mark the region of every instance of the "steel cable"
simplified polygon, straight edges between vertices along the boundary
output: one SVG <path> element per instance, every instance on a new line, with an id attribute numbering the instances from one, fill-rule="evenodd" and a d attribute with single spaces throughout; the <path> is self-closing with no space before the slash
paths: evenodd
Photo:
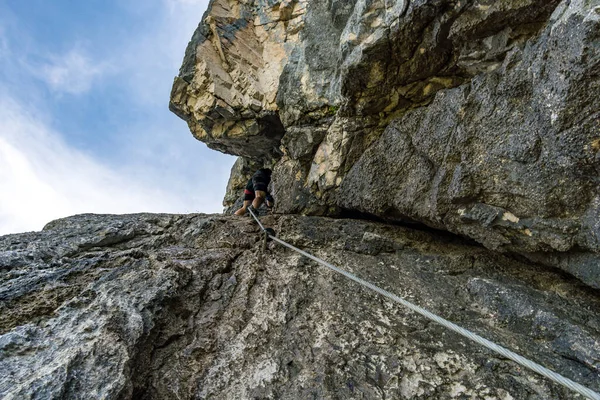
<path id="1" fill-rule="evenodd" d="M 404 299 L 354 275 L 302 250 L 268 233 L 258 219 L 252 210 L 248 210 L 259 225 L 262 231 L 274 241 L 314 261 L 382 295 L 453 331 L 535 372 L 592 400 L 600 400 L 600 394 L 572 380 L 561 375 L 480 336 L 424 309 Z"/>

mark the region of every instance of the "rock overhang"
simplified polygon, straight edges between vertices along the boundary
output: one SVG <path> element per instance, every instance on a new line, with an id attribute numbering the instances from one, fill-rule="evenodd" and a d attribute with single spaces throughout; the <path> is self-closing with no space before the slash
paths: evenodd
<path id="1" fill-rule="evenodd" d="M 213 148 L 273 167 L 278 212 L 330 215 L 352 210 L 392 219 L 402 216 L 436 228 L 464 235 L 500 252 L 515 252 L 566 269 L 595 286 L 600 284 L 587 257 L 598 260 L 596 211 L 598 160 L 593 154 L 597 131 L 598 100 L 592 95 L 600 86 L 593 72 L 598 68 L 596 6 L 592 3 L 536 0 L 485 2 L 420 1 L 383 3 L 358 0 L 353 2 L 273 1 L 252 3 L 213 1 L 214 18 L 205 19 L 202 32 L 211 37 L 199 45 L 196 61 L 199 73 L 173 93 L 177 110 L 185 108 L 192 133 Z M 253 60 L 258 69 L 227 68 L 229 60 L 246 43 L 260 43 L 260 56 Z M 271 89 L 254 112 L 249 102 L 230 106 L 247 90 L 264 91 L 265 86 L 254 85 L 251 72 L 259 76 L 270 76 Z M 211 94 L 219 84 L 229 98 L 225 101 L 212 95 L 210 102 L 198 101 L 193 89 L 203 82 Z M 259 121 L 266 115 L 279 118 L 281 133 L 270 137 Z M 580 251 L 586 252 L 585 261 L 574 261 Z M 217 65 L 207 75 L 206 60 Z M 228 199 L 242 187 L 229 187 Z M 231 179 L 244 183 L 247 176 Z M 239 23 L 242 13 L 247 23 Z"/>
<path id="2" fill-rule="evenodd" d="M 261 2 L 255 7 L 249 3 L 240 3 L 223 0 L 215 0 L 210 3 L 209 8 L 188 47 L 180 75 L 175 78 L 171 95 L 170 109 L 187 122 L 194 136 L 212 148 L 229 154 L 258 159 L 271 159 L 279 157 L 278 151 L 280 140 L 284 133 L 283 126 L 280 122 L 276 102 L 279 76 L 286 60 L 285 42 L 288 32 L 279 18 L 284 15 L 286 28 L 293 17 L 285 7 L 277 2 Z"/>

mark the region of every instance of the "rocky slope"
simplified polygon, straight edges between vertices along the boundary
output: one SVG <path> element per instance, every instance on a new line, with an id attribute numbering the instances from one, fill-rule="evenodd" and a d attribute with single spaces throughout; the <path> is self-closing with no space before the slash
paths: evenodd
<path id="1" fill-rule="evenodd" d="M 487 351 L 273 243 L 264 255 L 257 226 L 249 219 L 215 215 L 138 215 L 118 216 L 82 215 L 52 222 L 42 232 L 2 236 L 0 244 L 0 399 L 198 399 L 211 398 L 454 399 L 575 399 L 581 397 Z M 449 235 L 360 220 L 291 216 L 267 216 L 263 221 L 278 230 L 280 237 L 381 286 L 506 346 L 594 389 L 600 391 L 600 294 L 561 272 L 507 258 Z"/>
<path id="2" fill-rule="evenodd" d="M 231 208 L 250 174 L 260 165 L 273 167 L 277 214 L 261 217 L 281 238 L 600 392 L 600 74 L 600 0 L 351 0 L 212 0 L 190 43 L 171 95 L 170 108 L 187 122 L 194 136 L 214 149 L 241 156 L 232 171 L 225 202 Z M 40 232 L 0 236 L 0 399 L 249 399 L 578 399 L 577 395 L 372 293 L 272 242 L 264 252 L 257 224 L 247 218 L 217 215 L 137 215 L 118 216 L 82 215 L 51 222 Z"/>
<path id="3" fill-rule="evenodd" d="M 317 215 L 341 215 L 348 212 L 368 213 L 390 221 L 409 220 L 469 237 L 495 251 L 521 254 L 529 259 L 562 268 L 592 286 L 600 289 L 600 98 L 600 0 L 482 0 L 324 1 L 292 0 L 213 0 L 190 44 L 179 76 L 175 79 L 170 104 L 172 110 L 187 121 L 193 134 L 212 148 L 243 157 L 241 162 L 274 165 L 274 186 L 278 212 Z M 234 169 L 226 205 L 231 205 L 248 173 Z"/>

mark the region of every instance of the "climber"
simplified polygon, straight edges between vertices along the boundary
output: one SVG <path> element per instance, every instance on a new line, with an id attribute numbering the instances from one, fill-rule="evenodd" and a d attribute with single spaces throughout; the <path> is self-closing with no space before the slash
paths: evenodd
<path id="1" fill-rule="evenodd" d="M 244 202 L 242 208 L 236 211 L 235 215 L 242 216 L 246 214 L 246 210 L 250 207 L 254 210 L 258 210 L 258 209 L 266 199 L 266 204 L 269 209 L 273 208 L 274 201 L 273 197 L 268 192 L 268 186 L 270 182 L 272 173 L 271 169 L 265 168 L 261 168 L 255 172 L 248 182 L 244 191 Z"/>

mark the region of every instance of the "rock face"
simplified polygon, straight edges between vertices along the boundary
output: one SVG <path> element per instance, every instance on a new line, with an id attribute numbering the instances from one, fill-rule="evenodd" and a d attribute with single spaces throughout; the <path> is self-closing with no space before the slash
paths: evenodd
<path id="1" fill-rule="evenodd" d="M 0 237 L 0 398 L 7 399 L 158 399 L 249 398 L 440 399 L 463 398 L 510 399 L 574 399 L 580 397 L 362 288 L 273 242 L 263 255 L 257 226 L 250 219 L 209 215 L 138 215 L 118 216 L 82 215 L 52 222 L 41 232 Z M 573 278 L 547 268 L 515 261 L 447 235 L 358 220 L 292 216 L 269 216 L 262 221 L 277 231 L 280 237 L 362 277 L 539 362 L 595 390 L 600 390 L 600 296 Z"/>
<path id="2" fill-rule="evenodd" d="M 248 177 L 260 166 L 273 167 L 276 213 L 261 218 L 285 240 L 576 381 L 600 392 L 600 79 L 600 0 L 353 0 L 212 0 L 190 43 L 171 95 L 170 109 L 186 120 L 194 136 L 214 149 L 241 157 L 232 170 L 224 205 L 233 210 Z M 82 215 L 51 222 L 42 232 L 0 236 L 0 399 L 305 399 L 575 399 L 581 397 L 370 292 L 272 241 L 264 251 L 259 230 L 252 219 L 217 215 L 138 215 L 118 216 Z M 392 223 L 411 221 L 411 228 Z"/>
<path id="3" fill-rule="evenodd" d="M 174 82 L 170 108 L 187 121 L 195 136 L 213 148 L 245 158 L 248 162 L 275 164 L 274 185 L 278 212 L 323 215 L 362 212 L 388 220 L 411 220 L 468 237 L 493 250 L 521 254 L 530 259 L 562 268 L 592 286 L 600 289 L 600 98 L 600 0 L 537 0 L 457 1 L 443 0 L 383 1 L 250 1 L 214 0 L 190 43 L 180 74 Z"/>
<path id="4" fill-rule="evenodd" d="M 379 141 L 364 153 L 343 181 L 339 197 L 341 206 L 379 214 L 407 215 L 432 225 L 471 237 L 490 248 L 525 253 L 588 251 L 596 253 L 593 263 L 572 259 L 571 272 L 600 288 L 600 271 L 597 254 L 600 250 L 600 207 L 598 187 L 600 176 L 600 154 L 593 144 L 600 136 L 600 102 L 592 98 L 594 93 L 600 93 L 600 80 L 596 72 L 600 69 L 600 16 L 598 8 L 588 10 L 589 14 L 580 15 L 570 10 L 558 9 L 548 27 L 537 41 L 528 43 L 524 49 L 514 49 L 496 71 L 476 76 L 470 83 L 438 94 L 430 105 L 408 113 L 388 126 Z M 396 154 L 397 158 L 389 158 L 388 153 Z"/>

